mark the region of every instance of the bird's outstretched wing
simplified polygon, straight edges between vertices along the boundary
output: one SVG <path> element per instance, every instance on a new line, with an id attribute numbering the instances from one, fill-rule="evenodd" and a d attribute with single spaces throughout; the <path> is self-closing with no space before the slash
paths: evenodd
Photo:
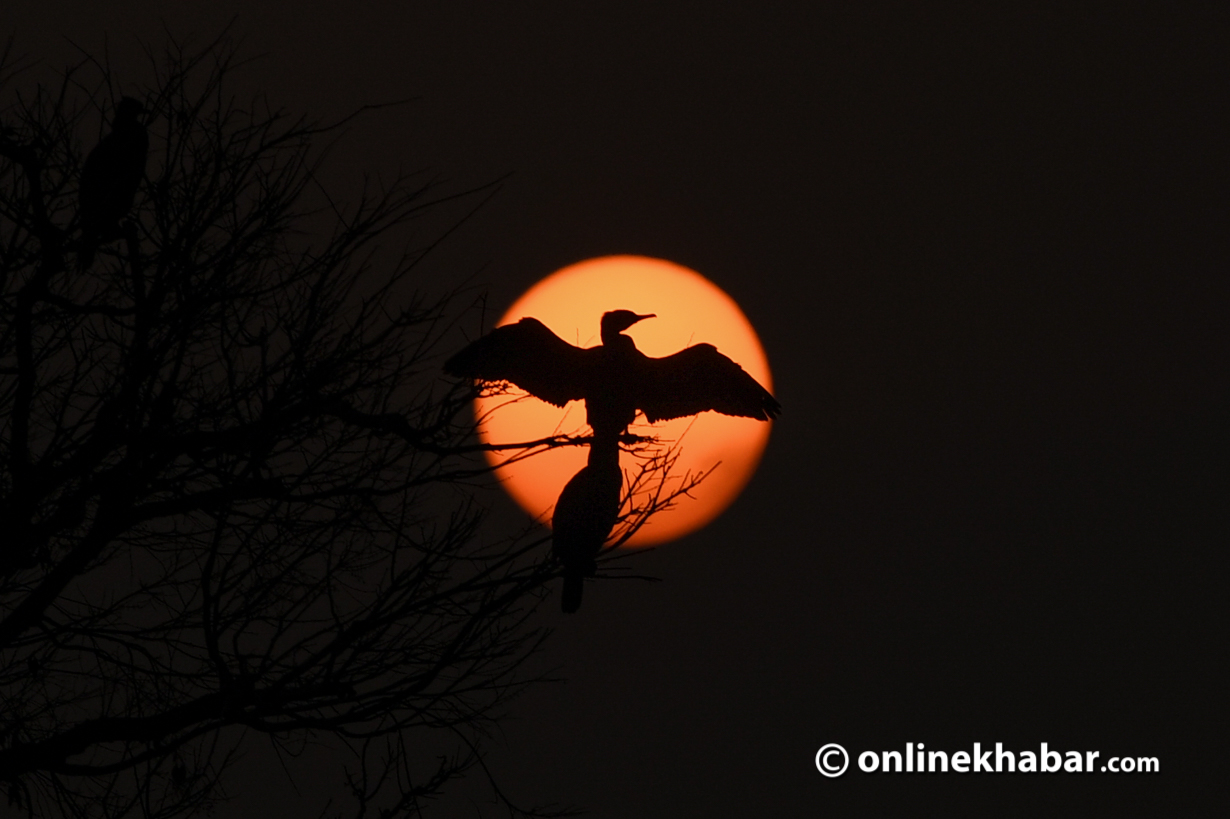
<path id="1" fill-rule="evenodd" d="M 779 415 L 782 406 L 769 392 L 735 362 L 709 344 L 698 344 L 666 357 L 646 359 L 646 376 L 637 405 L 650 423 L 687 416 L 710 410 L 728 415 L 768 420 Z"/>
<path id="2" fill-rule="evenodd" d="M 472 343 L 445 362 L 444 368 L 447 374 L 490 382 L 507 381 L 556 406 L 563 406 L 570 401 L 582 399 L 585 386 L 586 351 L 572 345 L 557 336 L 536 318 L 523 318 L 517 323 L 500 327 Z"/>

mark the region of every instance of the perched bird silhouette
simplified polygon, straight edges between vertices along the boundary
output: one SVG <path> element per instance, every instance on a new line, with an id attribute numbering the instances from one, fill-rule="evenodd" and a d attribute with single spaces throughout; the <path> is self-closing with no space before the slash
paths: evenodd
<path id="1" fill-rule="evenodd" d="M 582 597 L 584 577 L 596 574 L 596 558 L 618 518 L 621 505 L 622 473 L 619 464 L 618 441 L 606 446 L 591 446 L 587 465 L 569 480 L 559 496 L 553 516 L 553 552 L 564 568 L 564 582 L 561 603 L 563 612 L 572 613 L 578 610 Z"/>
<path id="2" fill-rule="evenodd" d="M 553 552 L 564 567 L 563 611 L 575 612 L 580 605 L 584 577 L 596 573 L 595 558 L 618 518 L 622 480 L 619 459 L 619 439 L 640 411 L 650 423 L 711 411 L 762 420 L 776 417 L 782 407 L 769 392 L 737 364 L 709 344 L 699 344 L 660 359 L 644 355 L 623 331 L 654 314 L 640 315 L 626 309 L 606 312 L 601 319 L 601 345 L 581 349 L 559 338 L 537 319 L 527 318 L 498 328 L 469 345 L 444 363 L 447 374 L 490 382 L 507 381 L 560 408 L 572 400 L 583 400 L 593 434 L 588 463 L 565 486 L 557 502 L 553 520 Z"/>
<path id="3" fill-rule="evenodd" d="M 698 344 L 661 359 L 642 354 L 623 330 L 655 314 L 639 315 L 626 309 L 604 313 L 601 320 L 600 346 L 580 349 L 558 337 L 537 319 L 528 318 L 498 328 L 469 345 L 444 363 L 447 374 L 491 382 L 507 381 L 560 408 L 572 400 L 584 400 L 596 443 L 618 438 L 641 411 L 649 424 L 712 410 L 727 415 L 769 420 L 781 412 L 780 402 L 741 367 L 710 344 Z"/>
<path id="4" fill-rule="evenodd" d="M 144 173 L 148 150 L 148 133 L 140 118 L 145 110 L 138 100 L 124 96 L 117 105 L 111 131 L 89 154 L 82 169 L 79 190 L 79 215 L 82 235 L 78 251 L 78 269 L 89 269 L 99 244 L 118 237 L 120 222 L 130 210 Z"/>

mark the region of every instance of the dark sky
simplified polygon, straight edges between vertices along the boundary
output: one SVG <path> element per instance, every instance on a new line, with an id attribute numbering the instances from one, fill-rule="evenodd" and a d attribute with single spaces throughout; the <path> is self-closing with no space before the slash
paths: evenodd
<path id="1" fill-rule="evenodd" d="M 738 503 L 710 528 L 646 556 L 636 566 L 663 582 L 591 584 L 578 616 L 541 615 L 559 628 L 541 660 L 568 680 L 530 691 L 505 724 L 492 765 L 514 798 L 581 804 L 595 817 L 1189 815 L 1225 776 L 1225 677 L 1212 668 L 1227 653 L 1225 599 L 1230 441 L 1227 399 L 1227 12 L 1152 4 L 686 2 L 297 2 L 214 2 L 196 11 L 161 3 L 13 4 L 3 12 L 18 52 L 62 64 L 76 42 L 129 63 L 136 36 L 158 44 L 162 29 L 208 38 L 237 13 L 234 32 L 257 55 L 248 78 L 291 109 L 336 115 L 360 103 L 416 96 L 417 101 L 355 130 L 354 168 L 433 167 L 459 189 L 513 173 L 497 198 L 452 238 L 438 260 L 458 276 L 488 283 L 497 310 L 540 277 L 567 263 L 612 252 L 661 256 L 701 271 L 734 297 L 761 333 L 784 409 L 758 473 Z M 1160 757 L 1161 776 L 819 776 L 811 757 L 828 741 L 852 750 L 970 749 L 974 742 Z M 303 816 L 277 790 L 269 771 L 260 816 Z"/>

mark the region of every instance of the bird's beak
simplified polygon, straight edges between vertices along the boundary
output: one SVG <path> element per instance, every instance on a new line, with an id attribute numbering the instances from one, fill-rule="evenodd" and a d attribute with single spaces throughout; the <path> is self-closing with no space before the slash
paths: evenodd
<path id="1" fill-rule="evenodd" d="M 636 319 L 638 322 L 648 318 L 652 318 L 656 317 L 656 314 L 647 314 L 643 315 L 636 315 Z"/>

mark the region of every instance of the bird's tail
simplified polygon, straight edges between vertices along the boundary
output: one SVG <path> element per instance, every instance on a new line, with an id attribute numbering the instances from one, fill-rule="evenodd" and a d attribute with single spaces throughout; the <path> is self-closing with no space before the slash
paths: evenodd
<path id="1" fill-rule="evenodd" d="M 95 252 L 95 244 L 91 241 L 87 240 L 82 242 L 77 251 L 77 267 L 79 272 L 84 272 L 88 270 L 93 263 Z"/>
<path id="2" fill-rule="evenodd" d="M 583 574 L 570 572 L 564 575 L 561 602 L 561 608 L 564 613 L 574 613 L 580 608 L 584 585 Z"/>
<path id="3" fill-rule="evenodd" d="M 80 238 L 76 247 L 77 268 L 79 272 L 86 272 L 93 263 L 96 253 L 101 241 L 101 235 L 97 229 L 89 226 L 83 226 Z"/>

